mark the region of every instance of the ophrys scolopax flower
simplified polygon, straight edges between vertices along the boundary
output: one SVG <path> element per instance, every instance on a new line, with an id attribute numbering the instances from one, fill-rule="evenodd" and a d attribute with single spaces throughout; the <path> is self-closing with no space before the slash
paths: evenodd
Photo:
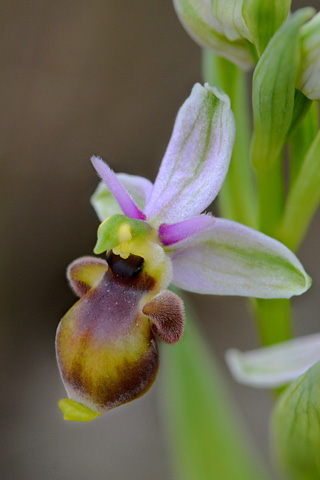
<path id="1" fill-rule="evenodd" d="M 93 157 L 93 165 L 103 180 L 91 200 L 102 222 L 98 230 L 98 240 L 94 250 L 96 254 L 107 253 L 107 262 L 95 257 L 83 257 L 69 266 L 68 277 L 76 293 L 81 297 L 62 320 L 57 333 L 57 355 L 61 373 L 69 398 L 61 401 L 60 405 L 68 419 L 89 420 L 111 408 L 139 397 L 151 386 L 158 369 L 158 354 L 155 336 L 168 343 L 175 343 L 181 336 L 183 329 L 183 306 L 181 300 L 166 288 L 171 284 L 193 292 L 224 295 L 239 295 L 266 298 L 290 297 L 304 292 L 310 285 L 310 280 L 296 256 L 279 242 L 240 224 L 201 213 L 216 197 L 228 170 L 235 133 L 234 122 L 228 97 L 216 89 L 197 84 L 179 111 L 171 138 L 154 185 L 144 178 L 121 174 L 117 175 L 99 158 Z"/>

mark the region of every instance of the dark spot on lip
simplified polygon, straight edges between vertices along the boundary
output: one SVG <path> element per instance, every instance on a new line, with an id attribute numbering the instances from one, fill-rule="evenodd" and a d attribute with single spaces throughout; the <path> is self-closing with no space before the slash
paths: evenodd
<path id="1" fill-rule="evenodd" d="M 126 260 L 120 256 L 113 253 L 110 249 L 107 256 L 107 262 L 114 276 L 123 281 L 129 281 L 136 278 L 142 270 L 144 266 L 144 259 L 141 257 L 136 255 L 130 254 Z"/>

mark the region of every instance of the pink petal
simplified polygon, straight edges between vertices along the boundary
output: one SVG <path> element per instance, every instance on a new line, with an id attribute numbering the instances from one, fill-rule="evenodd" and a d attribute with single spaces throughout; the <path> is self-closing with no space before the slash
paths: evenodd
<path id="1" fill-rule="evenodd" d="M 115 198 L 119 204 L 124 214 L 130 217 L 135 219 L 146 220 L 145 214 L 139 209 L 117 177 L 115 173 L 111 170 L 107 164 L 103 162 L 100 158 L 96 157 L 92 157 L 91 160 L 94 167 L 99 175 L 106 184 Z"/>
<path id="2" fill-rule="evenodd" d="M 151 193 L 153 185 L 149 180 L 143 177 L 121 173 L 116 174 L 117 178 L 129 194 L 138 207 L 143 211 L 145 204 Z M 106 218 L 115 214 L 121 214 L 123 213 L 117 201 L 112 194 L 105 182 L 101 181 L 95 191 L 90 200 L 101 222 L 105 220 Z"/>
<path id="3" fill-rule="evenodd" d="M 178 242 L 184 239 L 192 236 L 212 226 L 215 221 L 215 218 L 209 215 L 201 215 L 184 221 L 173 224 L 161 224 L 159 228 L 159 237 L 163 245 L 168 246 Z"/>

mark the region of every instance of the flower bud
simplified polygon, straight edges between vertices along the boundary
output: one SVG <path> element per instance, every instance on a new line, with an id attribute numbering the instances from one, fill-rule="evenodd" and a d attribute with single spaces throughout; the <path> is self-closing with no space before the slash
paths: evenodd
<path id="1" fill-rule="evenodd" d="M 302 55 L 301 62 L 300 73 L 297 84 L 297 88 L 303 92 L 305 96 L 312 100 L 320 100 L 320 12 L 313 17 L 310 21 L 301 28 L 301 51 Z"/>
<path id="2" fill-rule="evenodd" d="M 274 164 L 286 141 L 287 135 L 292 121 L 293 115 L 296 82 L 300 63 L 300 53 L 299 32 L 302 26 L 314 13 L 313 8 L 304 8 L 294 13 L 280 28 L 272 38 L 260 59 L 255 70 L 253 78 L 253 90 L 252 97 L 253 101 L 254 131 L 252 143 L 252 157 L 255 168 L 265 169 Z"/>
<path id="3" fill-rule="evenodd" d="M 320 362 L 318 362 L 289 386 L 279 399 L 274 410 L 272 423 L 275 453 L 280 463 L 292 479 L 299 480 L 315 480 L 320 478 L 320 401 Z"/>
<path id="4" fill-rule="evenodd" d="M 243 0 L 174 0 L 174 5 L 179 18 L 183 26 L 194 40 L 202 47 L 206 47 L 222 57 L 226 58 L 240 67 L 244 69 L 249 69 L 253 64 L 253 60 L 246 40 L 252 41 L 250 33 L 242 16 L 242 6 Z"/>

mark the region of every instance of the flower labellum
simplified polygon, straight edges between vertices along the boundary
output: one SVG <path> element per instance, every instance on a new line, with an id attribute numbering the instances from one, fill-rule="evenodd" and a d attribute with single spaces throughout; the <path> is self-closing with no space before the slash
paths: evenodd
<path id="1" fill-rule="evenodd" d="M 156 337 L 169 344 L 175 344 L 182 335 L 184 323 L 182 300 L 167 289 L 170 283 L 189 291 L 209 294 L 250 296 L 264 298 L 286 298 L 303 293 L 309 288 L 311 281 L 296 256 L 280 242 L 238 223 L 201 213 L 216 197 L 227 173 L 234 140 L 234 121 L 228 97 L 217 89 L 197 84 L 179 111 L 170 141 L 154 184 L 141 177 L 114 173 L 100 158 L 92 157 L 92 163 L 103 181 L 91 199 L 101 221 L 94 254 L 107 253 L 107 261 L 94 257 L 83 257 L 72 263 L 67 272 L 71 286 L 80 299 L 63 318 L 58 328 L 56 343 L 57 356 L 62 378 L 69 398 L 59 403 L 66 419 L 79 421 L 90 420 L 110 409 L 139 397 L 146 392 L 154 380 L 158 367 L 158 355 Z"/>
<path id="2" fill-rule="evenodd" d="M 116 215 L 107 220 L 110 228 L 106 229 L 109 235 L 105 235 L 105 225 L 100 226 L 96 251 L 100 252 L 108 246 L 107 261 L 92 257 L 84 257 L 77 260 L 70 265 L 67 272 L 70 283 L 75 292 L 81 298 L 62 319 L 57 331 L 56 344 L 57 356 L 61 375 L 70 399 L 60 400 L 60 408 L 64 411 L 65 419 L 83 421 L 90 420 L 110 409 L 139 397 L 151 387 L 158 370 L 158 352 L 155 335 L 165 342 L 172 344 L 177 342 L 182 334 L 184 322 L 182 301 L 172 292 L 161 288 L 167 286 L 171 271 L 170 261 L 162 252 L 161 247 L 148 239 L 152 233 L 150 228 L 138 220 L 133 220 L 122 215 Z M 144 251 L 145 257 L 132 253 L 128 253 L 128 249 L 137 253 Z"/>

